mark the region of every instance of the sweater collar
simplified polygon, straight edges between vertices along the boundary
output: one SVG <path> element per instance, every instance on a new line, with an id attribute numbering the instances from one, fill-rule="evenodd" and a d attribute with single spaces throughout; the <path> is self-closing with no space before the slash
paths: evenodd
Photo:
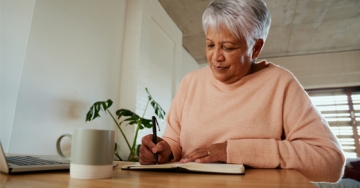
<path id="1" fill-rule="evenodd" d="M 267 60 L 263 60 L 259 62 L 254 63 L 257 68 L 255 69 L 253 64 L 252 67 L 252 73 L 249 74 L 243 77 L 239 80 L 235 82 L 230 84 L 226 84 L 216 79 L 213 74 L 210 68 L 208 66 L 207 76 L 212 83 L 219 89 L 225 92 L 229 92 L 235 90 L 246 83 L 249 82 L 260 74 L 261 74 L 266 71 L 263 71 L 273 66 L 273 64 L 266 61 Z M 256 70 L 258 69 L 259 66 L 261 70 Z M 253 73 L 254 70 L 256 71 L 254 72 Z"/>

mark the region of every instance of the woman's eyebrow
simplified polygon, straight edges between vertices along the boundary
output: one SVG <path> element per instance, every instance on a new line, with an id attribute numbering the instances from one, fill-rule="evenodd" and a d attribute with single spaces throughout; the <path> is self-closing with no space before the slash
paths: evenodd
<path id="1" fill-rule="evenodd" d="M 222 44 L 226 43 L 230 43 L 236 45 L 238 44 L 236 42 L 228 41 L 223 41 L 221 42 Z M 208 41 L 212 42 L 214 41 L 208 38 L 205 39 Z"/>
<path id="2" fill-rule="evenodd" d="M 236 45 L 237 43 L 230 41 L 224 41 L 221 43 L 230 43 Z"/>

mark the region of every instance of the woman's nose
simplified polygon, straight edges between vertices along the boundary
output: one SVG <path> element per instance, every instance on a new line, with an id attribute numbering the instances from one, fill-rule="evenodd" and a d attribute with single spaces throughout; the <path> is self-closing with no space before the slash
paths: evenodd
<path id="1" fill-rule="evenodd" d="M 213 55 L 212 58 L 213 56 L 213 61 L 216 62 L 220 62 L 224 60 L 224 56 L 222 52 L 221 48 L 215 48 L 214 51 Z"/>

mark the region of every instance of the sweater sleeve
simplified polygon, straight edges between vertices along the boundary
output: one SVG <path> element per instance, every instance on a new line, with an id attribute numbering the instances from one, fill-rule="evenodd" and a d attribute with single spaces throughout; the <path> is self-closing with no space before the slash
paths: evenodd
<path id="1" fill-rule="evenodd" d="M 167 125 L 165 129 L 165 131 L 162 138 L 170 145 L 174 159 L 174 161 L 179 161 L 181 158 L 182 148 L 180 142 L 181 125 L 180 124 L 184 102 L 186 99 L 186 91 L 187 93 L 186 81 L 189 76 L 185 76 L 181 83 L 177 92 L 170 106 L 170 108 L 167 115 L 167 120 L 166 118 Z"/>
<path id="2" fill-rule="evenodd" d="M 339 143 L 334 135 L 331 131 L 327 123 L 317 110 L 304 90 L 293 76 L 284 88 L 282 109 L 283 119 L 282 125 L 283 127 L 283 135 L 281 140 L 273 139 L 250 139 L 228 140 L 227 153 L 228 163 L 240 163 L 257 168 L 274 168 L 295 169 L 299 171 L 311 181 L 320 181 L 335 182 L 339 180 L 343 174 L 344 160 L 345 160 Z"/>
<path id="3" fill-rule="evenodd" d="M 180 134 L 181 128 L 180 126 L 179 115 L 176 103 L 177 103 L 177 98 L 175 97 L 171 104 L 167 117 L 167 125 L 164 133 L 162 138 L 169 144 L 174 158 L 174 161 L 179 161 L 181 158 L 181 154 L 182 150 L 180 142 Z"/>

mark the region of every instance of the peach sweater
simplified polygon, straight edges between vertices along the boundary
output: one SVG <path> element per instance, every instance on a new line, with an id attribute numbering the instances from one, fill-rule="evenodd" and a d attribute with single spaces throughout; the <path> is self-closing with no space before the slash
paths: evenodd
<path id="1" fill-rule="evenodd" d="M 167 115 L 167 125 L 163 138 L 169 143 L 176 161 L 198 148 L 205 147 L 215 143 L 227 142 L 227 163 L 235 163 L 244 164 L 256 168 L 275 168 L 296 169 L 311 181 L 324 181 L 337 182 L 343 173 L 344 159 L 340 145 L 327 124 L 311 102 L 308 96 L 302 87 L 291 73 L 282 68 L 270 63 L 268 67 L 258 72 L 246 76 L 231 85 L 224 84 L 214 78 L 209 66 L 192 72 L 184 77 Z"/>

